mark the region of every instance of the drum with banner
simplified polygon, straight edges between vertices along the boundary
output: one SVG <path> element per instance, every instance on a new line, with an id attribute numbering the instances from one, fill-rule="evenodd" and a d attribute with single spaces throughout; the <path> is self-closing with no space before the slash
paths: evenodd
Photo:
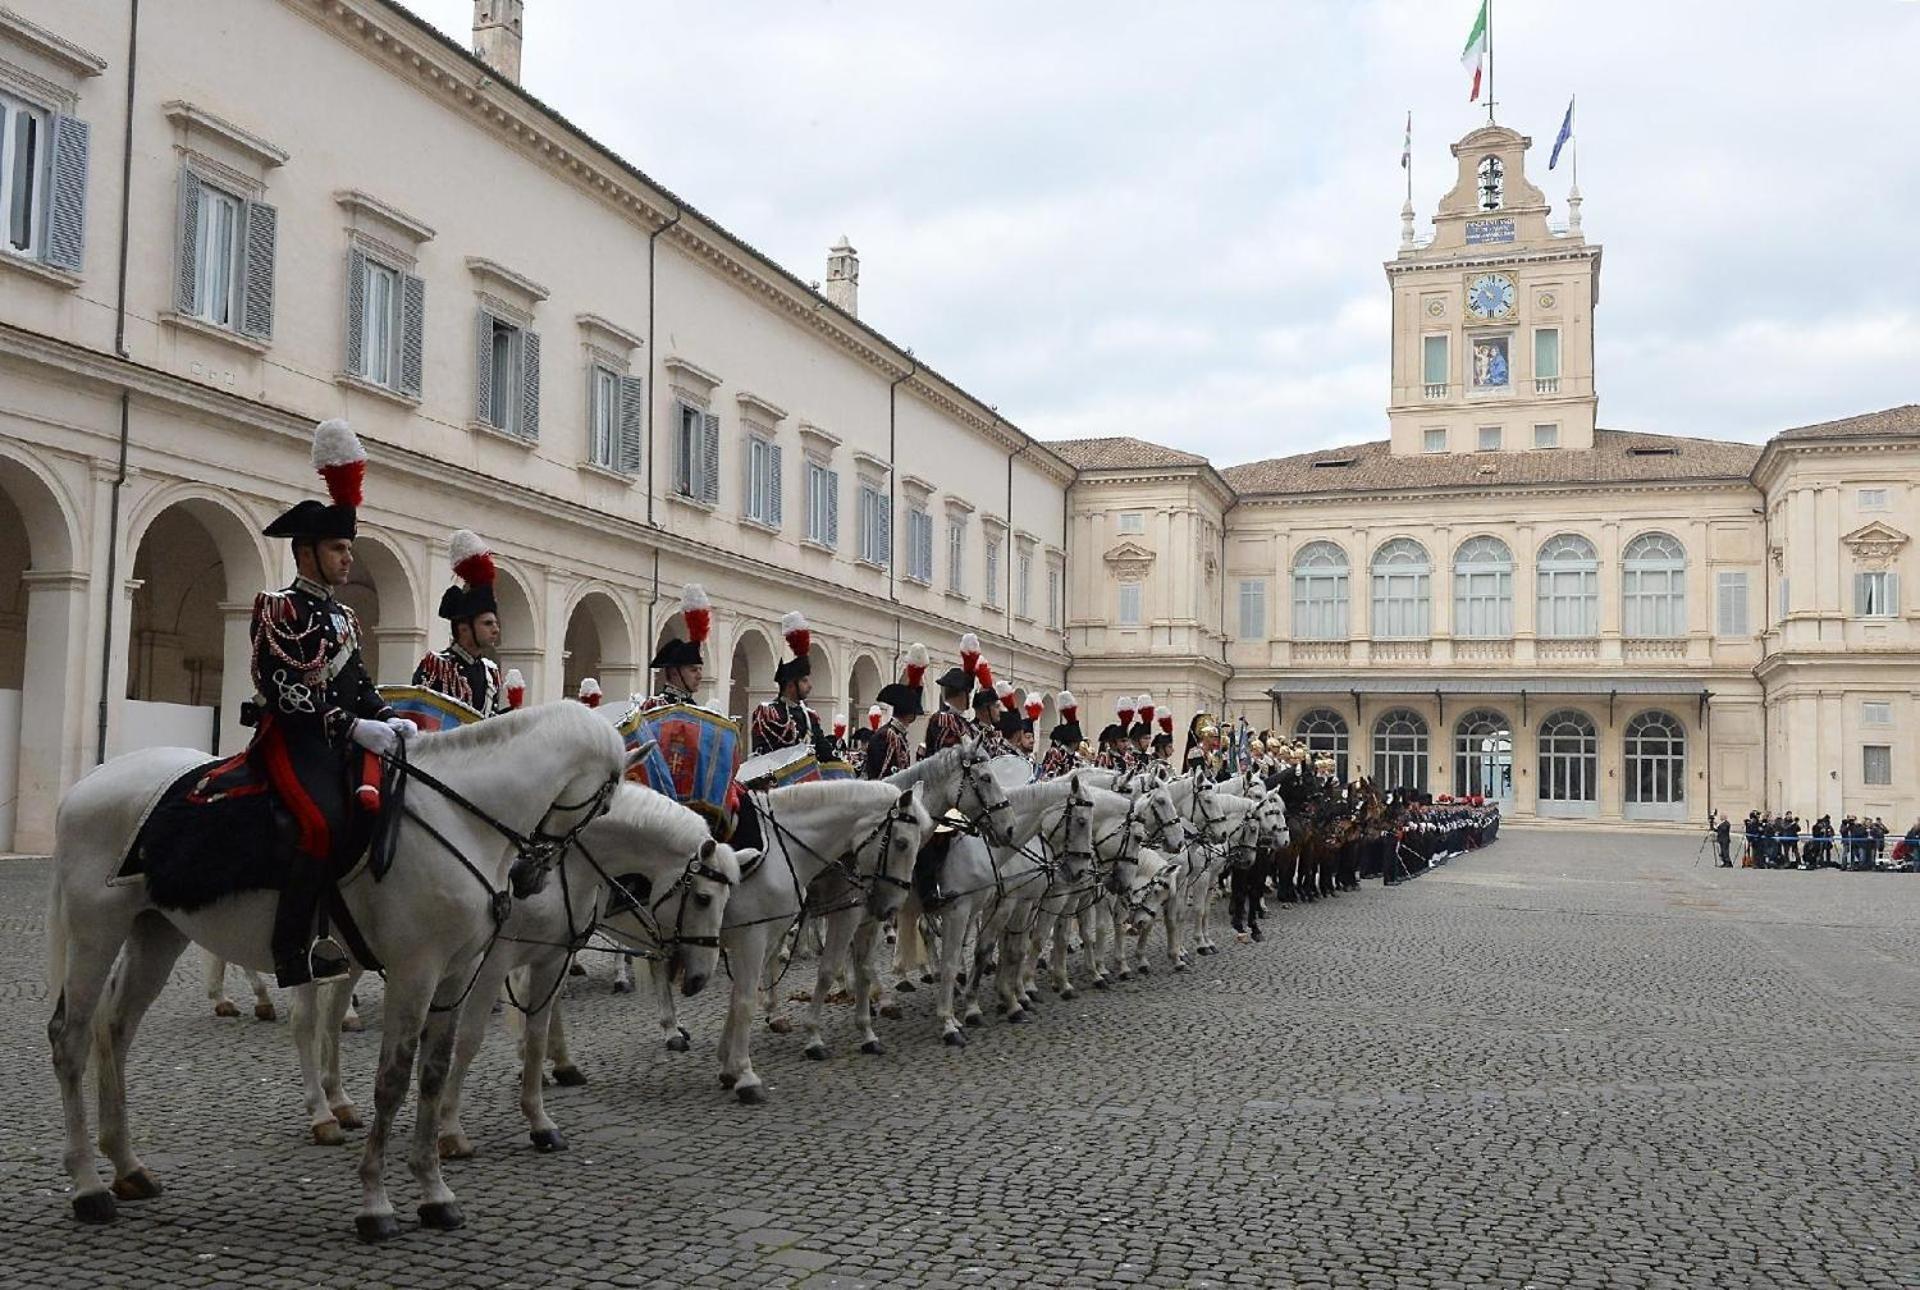
<path id="1" fill-rule="evenodd" d="M 651 742 L 653 747 L 631 776 L 725 828 L 732 822 L 726 805 L 743 741 L 738 724 L 722 714 L 702 707 L 677 704 L 629 712 L 616 726 L 630 751 Z"/>
<path id="2" fill-rule="evenodd" d="M 819 779 L 828 781 L 859 778 L 859 773 L 850 762 L 838 760 L 827 760 L 818 763 Z"/>
<path id="3" fill-rule="evenodd" d="M 484 719 L 480 713 L 460 701 L 430 689 L 409 685 L 378 686 L 380 696 L 394 711 L 395 715 L 413 721 L 422 732 L 438 732 L 478 722 Z"/>
<path id="4" fill-rule="evenodd" d="M 804 745 L 796 745 L 753 756 L 742 762 L 735 778 L 741 785 L 754 788 L 780 788 L 800 783 L 815 782 L 822 778 L 820 766 L 812 750 Z"/>

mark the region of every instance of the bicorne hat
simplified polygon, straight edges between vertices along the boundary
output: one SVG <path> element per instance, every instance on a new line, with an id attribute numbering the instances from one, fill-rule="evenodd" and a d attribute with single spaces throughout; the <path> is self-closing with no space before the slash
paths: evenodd
<path id="1" fill-rule="evenodd" d="M 321 541 L 344 538 L 351 539 L 357 535 L 356 512 L 362 498 L 366 461 L 365 449 L 345 420 L 329 419 L 315 426 L 310 460 L 325 482 L 332 504 L 305 498 L 267 524 L 261 534 L 274 538 Z"/>
<path id="2" fill-rule="evenodd" d="M 701 647 L 709 635 L 711 623 L 711 603 L 703 587 L 689 582 L 682 588 L 681 611 L 688 635 L 685 639 L 676 638 L 663 643 L 648 665 L 652 670 L 704 665 Z"/>

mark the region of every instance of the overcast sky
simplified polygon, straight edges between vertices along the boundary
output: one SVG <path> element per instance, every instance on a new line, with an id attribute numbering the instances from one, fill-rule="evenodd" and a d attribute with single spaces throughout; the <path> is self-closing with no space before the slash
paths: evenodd
<path id="1" fill-rule="evenodd" d="M 1448 144 L 1482 121 L 1457 58 L 1479 0 L 1200 0 L 1180 5 L 1129 0 L 527 0 L 524 82 L 533 93 L 805 280 L 823 278 L 826 247 L 844 231 L 862 254 L 861 317 L 1041 438 L 1127 433 L 1210 455 L 1219 465 L 1385 435 L 1390 311 L 1382 265 L 1397 249 L 1404 178 L 1398 163 L 1406 111 L 1414 111 L 1413 197 L 1421 232 L 1453 174 Z M 1570 95 L 1576 94 L 1585 231 L 1606 249 L 1596 321 L 1602 426 L 1756 440 L 1784 427 L 1920 400 L 1920 4 L 1910 0 L 1494 0 L 1497 118 L 1533 136 L 1530 172 L 1563 220 L 1568 163 L 1548 174 L 1545 160 Z M 410 0 L 462 44 L 470 37 L 472 0 Z"/>

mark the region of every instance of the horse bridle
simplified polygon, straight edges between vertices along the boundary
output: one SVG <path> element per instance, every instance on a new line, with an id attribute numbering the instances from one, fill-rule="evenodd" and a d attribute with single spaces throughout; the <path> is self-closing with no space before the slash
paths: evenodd
<path id="1" fill-rule="evenodd" d="M 785 844 L 797 846 L 822 862 L 825 867 L 834 871 L 851 886 L 863 892 L 868 891 L 874 882 L 881 882 L 911 892 L 911 880 L 896 878 L 885 871 L 885 855 L 890 848 L 895 830 L 902 824 L 913 821 L 912 805 L 897 801 L 889 807 L 886 814 L 866 835 L 834 857 L 826 856 L 781 824 L 772 812 L 766 795 L 761 794 L 757 808 L 767 823 Z M 858 870 L 858 855 L 877 839 L 882 842 L 873 874 L 864 876 Z"/>
<path id="2" fill-rule="evenodd" d="M 1011 811 L 1011 804 L 1003 791 L 999 803 L 990 803 L 987 799 L 982 785 L 975 777 L 975 771 L 983 772 L 990 780 L 989 758 L 977 757 L 970 761 L 963 761 L 961 767 L 961 792 L 971 791 L 979 807 L 978 815 L 967 815 L 968 831 L 978 835 L 982 828 L 982 821 L 993 818 L 996 812 Z M 1000 835 L 1003 839 L 1010 834 L 1006 825 L 1000 825 Z"/>

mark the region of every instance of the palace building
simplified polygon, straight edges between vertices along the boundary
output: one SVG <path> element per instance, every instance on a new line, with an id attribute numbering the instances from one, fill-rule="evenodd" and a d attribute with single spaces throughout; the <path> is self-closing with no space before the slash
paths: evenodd
<path id="1" fill-rule="evenodd" d="M 1042 443 L 858 317 L 859 254 L 844 238 L 828 252 L 823 284 L 807 283 L 600 144 L 518 85 L 521 0 L 476 0 L 473 50 L 459 47 L 391 0 L 186 0 L 138 13 L 131 4 L 9 0 L 0 20 L 0 850 L 47 847 L 59 794 L 104 755 L 164 742 L 227 752 L 241 743 L 251 595 L 291 576 L 287 551 L 257 531 L 292 498 L 317 491 L 306 447 L 315 420 L 348 417 L 372 453 L 354 586 L 377 679 L 402 682 L 432 645 L 450 530 L 477 528 L 500 556 L 506 663 L 525 672 L 533 699 L 559 698 L 590 674 L 613 696 L 649 688 L 644 662 L 675 621 L 680 583 L 704 582 L 716 606 L 706 697 L 735 714 L 771 693 L 782 611 L 801 607 L 814 623 L 815 707 L 859 714 L 915 639 L 950 653 L 960 632 L 978 632 L 997 673 L 1026 688 L 1073 687 L 1096 722 L 1120 692 L 1296 732 L 1387 781 L 1499 796 L 1518 817 L 1699 821 L 1707 804 L 1909 816 L 1920 804 L 1920 613 L 1901 593 L 1920 477 L 1920 407 L 1776 433 L 1763 447 L 1600 428 L 1592 343 L 1601 256 L 1578 227 L 1552 228 L 1520 134 L 1489 126 L 1455 145 L 1460 177 L 1421 243 L 1409 208 L 1387 277 L 1395 317 L 1382 441 L 1226 467 L 1130 437 Z"/>

